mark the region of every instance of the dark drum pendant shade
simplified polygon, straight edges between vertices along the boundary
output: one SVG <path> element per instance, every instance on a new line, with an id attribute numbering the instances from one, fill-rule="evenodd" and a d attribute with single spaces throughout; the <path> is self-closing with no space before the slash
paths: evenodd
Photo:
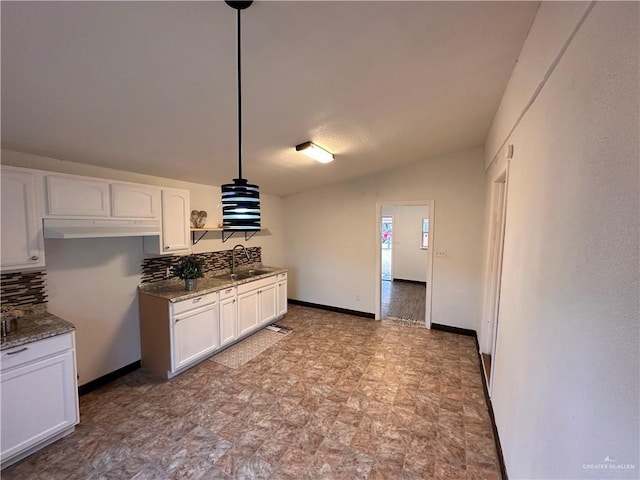
<path id="1" fill-rule="evenodd" d="M 261 227 L 260 224 L 260 211 L 259 188 L 257 185 L 248 184 L 246 179 L 233 179 L 234 183 L 222 185 L 223 230 L 236 231 L 259 231 Z"/>
<path id="2" fill-rule="evenodd" d="M 237 10 L 237 68 L 238 92 L 238 178 L 233 179 L 233 184 L 222 184 L 221 189 L 223 231 L 235 232 L 256 232 L 261 229 L 260 216 L 259 186 L 250 183 L 242 177 L 242 117 L 241 84 L 241 17 L 240 12 L 251 5 L 252 1 L 226 1 L 228 5 Z M 249 238 L 246 233 L 244 238 Z"/>

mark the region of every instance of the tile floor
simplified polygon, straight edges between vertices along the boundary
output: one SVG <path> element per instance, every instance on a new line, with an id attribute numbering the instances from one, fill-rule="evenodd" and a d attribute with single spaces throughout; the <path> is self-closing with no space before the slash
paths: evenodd
<path id="1" fill-rule="evenodd" d="M 410 320 L 424 325 L 425 317 L 425 307 L 426 285 L 408 282 L 383 280 L 381 283 L 381 310 L 382 318 L 387 318 L 391 317 Z"/>
<path id="2" fill-rule="evenodd" d="M 500 479 L 499 470 L 474 340 L 470 337 L 404 326 L 388 321 L 381 322 L 293 305 L 282 323 L 295 328 L 291 334 L 247 364 L 234 370 L 209 359 L 170 381 L 160 381 L 141 369 L 80 398 L 81 423 L 72 434 L 2 472 L 2 480 L 23 479 L 289 479 Z"/>

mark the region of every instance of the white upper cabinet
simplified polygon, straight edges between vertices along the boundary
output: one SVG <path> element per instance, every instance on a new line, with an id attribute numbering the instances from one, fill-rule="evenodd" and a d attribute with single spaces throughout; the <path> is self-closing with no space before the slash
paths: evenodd
<path id="1" fill-rule="evenodd" d="M 44 250 L 44 242 L 42 228 L 42 210 L 41 206 L 42 194 L 41 176 L 26 170 L 2 166 L 1 179 L 1 213 L 2 219 L 1 238 L 1 264 L 3 272 L 36 268 L 41 268 L 45 266 Z"/>
<path id="2" fill-rule="evenodd" d="M 81 177 L 50 175 L 46 177 L 47 183 L 47 214 L 54 216 L 75 216 L 108 217 L 110 213 L 110 201 L 109 182 L 104 180 Z"/>
<path id="3" fill-rule="evenodd" d="M 188 190 L 170 189 L 162 189 L 162 213 L 163 217 L 162 226 L 162 235 L 164 251 L 171 252 L 190 251 L 190 195 Z"/>
<path id="4" fill-rule="evenodd" d="M 162 232 L 160 237 L 144 237 L 144 252 L 159 255 L 182 253 L 188 253 L 191 251 L 190 240 L 190 194 L 188 190 L 178 189 L 162 189 L 161 195 L 162 227 Z"/>
<path id="5" fill-rule="evenodd" d="M 159 187 L 144 185 L 121 183 L 111 183 L 111 204 L 113 217 L 150 218 L 158 218 L 160 215 L 161 196 Z"/>

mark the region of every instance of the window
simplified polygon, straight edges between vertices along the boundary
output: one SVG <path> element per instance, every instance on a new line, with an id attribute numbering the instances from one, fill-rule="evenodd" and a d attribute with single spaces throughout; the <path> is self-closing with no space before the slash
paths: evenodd
<path id="1" fill-rule="evenodd" d="M 393 217 L 389 216 L 382 216 L 381 235 L 381 240 L 382 248 L 389 249 L 391 248 L 392 241 L 393 227 Z"/>
<path id="2" fill-rule="evenodd" d="M 422 237 L 421 248 L 424 249 L 428 249 L 429 239 L 429 219 L 427 218 L 428 219 L 423 219 L 422 224 Z"/>

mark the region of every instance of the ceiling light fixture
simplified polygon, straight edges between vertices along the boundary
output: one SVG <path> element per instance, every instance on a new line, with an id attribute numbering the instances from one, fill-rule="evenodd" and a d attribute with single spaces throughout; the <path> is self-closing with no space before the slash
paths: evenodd
<path id="1" fill-rule="evenodd" d="M 233 179 L 233 184 L 225 184 L 221 186 L 222 194 L 222 208 L 223 230 L 231 233 L 228 238 L 235 232 L 245 232 L 245 239 L 247 240 L 260 229 L 260 210 L 259 189 L 257 185 L 249 184 L 247 180 L 242 177 L 242 118 L 241 85 L 241 10 L 248 8 L 254 1 L 224 1 L 228 5 L 237 11 L 237 77 L 238 99 L 238 178 Z M 223 241 L 225 240 L 223 232 Z"/>
<path id="2" fill-rule="evenodd" d="M 312 158 L 321 163 L 328 163 L 334 161 L 334 155 L 330 152 L 309 141 L 296 146 L 296 151 L 304 154 Z"/>

